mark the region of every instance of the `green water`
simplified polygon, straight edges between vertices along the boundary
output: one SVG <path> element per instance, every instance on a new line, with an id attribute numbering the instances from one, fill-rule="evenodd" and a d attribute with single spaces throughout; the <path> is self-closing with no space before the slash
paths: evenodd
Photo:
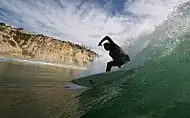
<path id="1" fill-rule="evenodd" d="M 189 21 L 189 10 L 190 12 L 189 2 L 186 2 L 179 10 L 175 11 L 180 13 L 174 13 L 174 17 L 172 17 L 156 28 L 155 31 L 140 39 L 140 43 L 136 42 L 138 48 L 142 42 L 150 41 L 148 46 L 144 50 L 140 51 L 134 59 L 133 63 L 126 66 L 123 70 L 134 65 L 137 67 L 141 65 L 142 67 L 137 71 L 131 73 L 127 72 L 122 75 L 116 76 L 116 78 L 106 83 L 83 92 L 79 94 L 80 92 L 65 90 L 63 85 L 74 78 L 75 74 L 79 72 L 79 70 L 74 70 L 55 67 L 17 64 L 8 62 L 6 63 L 0 63 L 0 118 L 190 118 L 190 57 L 190 50 Z M 108 75 L 106 78 L 110 78 Z M 151 46 L 155 44 L 156 46 Z"/>
<path id="2" fill-rule="evenodd" d="M 190 81 L 189 77 L 190 63 L 190 40 L 187 39 L 180 42 L 174 50 L 168 55 L 160 57 L 155 55 L 149 60 L 137 71 L 131 73 L 127 72 L 115 79 L 97 87 L 88 90 L 81 93 L 69 91 L 64 89 L 64 83 L 65 83 L 73 79 L 79 72 L 79 70 L 74 70 L 57 67 L 48 66 L 26 65 L 9 62 L 0 62 L 0 118 L 13 118 L 17 117 L 22 118 L 72 118 L 116 118 L 190 118 L 189 108 L 190 110 Z"/>
<path id="3" fill-rule="evenodd" d="M 47 66 L 22 65 L 9 62 L 4 63 L 0 63 L 0 114 L 1 118 L 13 118 L 17 117 L 22 118 L 63 118 L 109 118 L 107 117 L 114 118 L 190 118 L 189 108 L 190 110 L 190 81 L 189 77 L 190 63 L 190 40 L 185 40 L 179 43 L 172 53 L 161 58 L 156 57 L 147 61 L 141 69 L 133 73 L 125 73 L 114 80 L 107 83 L 91 89 L 79 94 L 76 92 L 65 90 L 63 86 L 65 82 L 72 80 L 80 70 L 74 70 L 55 67 Z"/>
<path id="4" fill-rule="evenodd" d="M 81 118 L 109 118 L 107 117 L 114 118 L 190 118 L 189 108 L 190 110 L 190 70 L 190 40 L 185 40 L 180 43 L 177 47 L 171 54 L 161 58 L 154 58 L 150 60 L 136 73 L 134 73 L 133 77 L 126 77 L 126 75 L 123 75 L 122 81 L 114 82 L 107 86 L 103 86 L 98 89 L 94 89 L 87 91 L 80 96 L 86 98 L 85 102 L 87 106 L 93 106 L 92 108 L 88 109 L 86 113 L 81 116 Z M 92 94 L 96 92 L 96 95 Z M 106 96 L 102 98 L 102 96 Z"/>

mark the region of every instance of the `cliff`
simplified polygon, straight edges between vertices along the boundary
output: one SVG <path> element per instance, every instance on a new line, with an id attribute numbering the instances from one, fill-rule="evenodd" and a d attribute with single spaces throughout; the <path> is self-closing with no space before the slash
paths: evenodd
<path id="1" fill-rule="evenodd" d="M 11 26 L 7 25 L 3 23 L 0 23 L 0 56 L 22 58 L 32 60 L 37 60 L 55 63 L 65 64 L 78 66 L 83 67 L 85 67 L 97 57 L 98 55 L 94 52 L 88 49 L 83 46 L 69 42 L 58 40 L 54 38 L 45 36 L 41 34 L 31 34 L 27 33 L 21 28 L 15 28 Z"/>

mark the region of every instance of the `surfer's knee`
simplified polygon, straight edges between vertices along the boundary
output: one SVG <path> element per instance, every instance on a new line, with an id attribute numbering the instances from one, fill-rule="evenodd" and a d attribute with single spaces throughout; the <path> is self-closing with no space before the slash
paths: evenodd
<path id="1" fill-rule="evenodd" d="M 106 72 L 110 71 L 112 67 L 112 63 L 110 62 L 107 63 Z"/>
<path id="2" fill-rule="evenodd" d="M 126 61 L 130 61 L 131 60 L 129 56 L 130 55 L 126 55 Z"/>
<path id="3" fill-rule="evenodd" d="M 128 56 L 127 61 L 131 61 L 130 56 L 129 58 Z"/>
<path id="4" fill-rule="evenodd" d="M 107 65 L 109 67 L 113 66 L 112 65 L 112 62 L 108 62 Z"/>

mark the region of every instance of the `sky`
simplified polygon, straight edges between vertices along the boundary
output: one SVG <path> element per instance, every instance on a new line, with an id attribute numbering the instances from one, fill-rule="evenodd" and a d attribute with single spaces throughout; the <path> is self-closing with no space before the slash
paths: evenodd
<path id="1" fill-rule="evenodd" d="M 54 37 L 60 40 L 69 41 L 80 44 L 83 44 L 100 54 L 106 53 L 105 52 L 102 47 L 97 46 L 99 42 L 103 37 L 107 35 L 111 37 L 115 42 L 122 46 L 126 46 L 133 42 L 138 36 L 150 31 L 154 30 L 155 26 L 158 25 L 167 19 L 168 14 L 172 12 L 175 6 L 179 4 L 189 0 L 0 0 L 0 21 L 17 27 L 22 27 L 28 32 L 36 33 Z"/>

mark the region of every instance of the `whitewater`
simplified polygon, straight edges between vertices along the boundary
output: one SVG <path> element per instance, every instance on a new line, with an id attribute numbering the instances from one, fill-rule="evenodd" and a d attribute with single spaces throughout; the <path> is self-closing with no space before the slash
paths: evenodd
<path id="1" fill-rule="evenodd" d="M 157 56 L 159 55 L 160 57 L 155 57 L 158 59 L 167 55 L 172 54 L 172 53 L 176 46 L 183 39 L 178 39 L 178 37 L 183 36 L 185 33 L 188 34 L 188 16 L 184 13 L 186 8 L 186 5 L 184 8 L 184 4 L 179 4 L 181 5 L 173 7 L 168 11 L 172 10 L 172 12 L 166 12 L 161 15 L 163 16 L 156 16 L 158 14 L 153 14 L 160 19 L 159 20 L 147 19 L 140 26 L 139 24 L 141 23 L 134 24 L 132 24 L 140 27 L 136 29 L 138 29 L 142 27 L 143 29 L 140 33 L 136 33 L 135 36 L 132 32 L 130 38 L 126 38 L 121 45 L 123 49 L 124 48 L 125 52 L 129 54 L 132 59 L 132 61 L 127 64 L 123 67 L 122 66 L 122 70 L 128 70 L 142 65 L 156 54 Z M 106 53 L 107 52 L 104 52 L 102 57 L 98 58 L 92 63 L 89 65 L 88 70 L 81 74 L 80 77 L 91 75 L 103 72 L 105 72 L 106 64 L 107 62 L 111 60 Z M 127 42 L 131 37 L 132 41 L 127 46 L 124 42 Z M 113 68 L 113 70 L 118 70 L 117 68 Z M 160 50 L 160 53 L 158 54 L 158 50 Z M 147 25 L 145 29 L 144 25 Z M 154 51 L 157 50 L 157 52 Z M 168 9 L 170 8 L 169 6 Z M 133 28 L 132 31 L 133 33 Z"/>
<path id="2" fill-rule="evenodd" d="M 80 102 L 76 105 L 80 107 L 76 111 L 81 118 L 95 118 L 100 117 L 105 118 L 109 117 L 114 118 L 180 118 L 178 117 L 186 118 L 190 117 L 189 111 L 190 107 L 190 85 L 189 75 L 190 65 L 190 39 L 189 25 L 190 23 L 190 2 L 187 0 L 162 0 L 158 1 L 150 0 L 132 0 L 127 2 L 126 13 L 130 12 L 135 14 L 136 18 L 126 15 L 119 15 L 119 17 L 112 17 L 117 20 L 110 20 L 112 27 L 116 26 L 116 29 L 105 26 L 105 29 L 113 29 L 113 34 L 116 33 L 116 35 L 112 35 L 114 40 L 120 44 L 133 60 L 121 68 L 127 73 L 124 73 L 117 78 L 102 85 L 84 92 L 75 98 L 73 99 L 79 99 Z M 102 49 L 98 49 L 96 44 L 104 34 L 110 33 L 110 30 L 106 31 L 104 30 L 98 38 L 93 39 L 94 43 L 89 44 L 103 56 L 97 59 L 89 65 L 88 69 L 79 76 L 86 76 L 106 71 L 105 70 L 106 62 L 110 59 Z M 76 34 L 74 38 L 79 37 L 82 39 L 86 39 L 87 31 L 84 31 Z M 128 70 L 136 67 L 141 67 L 139 70 L 133 73 L 128 73 Z M 87 27 L 88 31 L 93 34 L 91 29 L 88 27 L 93 22 L 88 22 Z M 117 32 L 117 28 L 123 28 L 122 32 Z M 45 3 L 44 9 L 49 8 Z M 59 27 L 55 30 L 64 30 Z M 85 33 L 85 36 L 81 36 L 81 33 Z M 81 42 L 84 43 L 90 40 L 86 40 Z M 69 27 L 69 20 L 66 25 Z M 80 22 L 83 26 L 86 23 Z M 13 8 L 16 9 L 19 14 L 19 9 Z M 113 71 L 118 70 L 116 67 Z M 100 11 L 96 14 L 100 15 Z M 99 34 L 98 30 L 95 34 Z M 76 19 L 76 16 L 71 18 Z M 72 112 L 69 116 L 72 117 Z M 92 21 L 96 23 L 96 20 Z M 126 23 L 122 23 L 126 20 Z M 44 31 L 43 33 L 48 33 Z M 74 13 L 73 9 L 72 13 Z M 122 22 L 118 21 L 122 20 Z"/>
<path id="3" fill-rule="evenodd" d="M 30 0 L 26 2 L 21 0 L 18 0 L 15 4 L 14 0 L 8 0 L 10 1 L 3 0 L 0 5 L 1 9 L 0 14 L 0 21 L 4 22 L 17 27 L 23 27 L 26 31 L 31 32 L 36 32 L 41 33 L 45 35 L 56 37 L 61 40 L 69 40 L 76 43 L 83 44 L 89 47 L 93 50 L 97 52 L 101 57 L 96 59 L 94 63 L 90 64 L 87 71 L 83 75 L 88 75 L 97 73 L 105 71 L 106 63 L 111 60 L 106 51 L 101 48 L 97 46 L 102 37 L 109 35 L 118 45 L 122 46 L 132 59 L 138 59 L 134 57 L 139 55 L 141 51 L 145 49 L 150 43 L 155 42 L 155 44 L 161 40 L 166 40 L 156 36 L 158 35 L 170 37 L 174 34 L 171 34 L 170 32 L 175 29 L 170 28 L 166 30 L 167 26 L 161 26 L 165 22 L 170 22 L 169 19 L 175 19 L 173 18 L 168 18 L 171 14 L 175 14 L 178 6 L 188 1 L 188 0 L 164 0 L 159 1 L 149 0 L 135 0 L 123 1 L 123 11 L 119 11 L 113 14 L 111 10 L 115 8 L 111 1 L 106 3 L 102 6 L 92 1 L 79 1 L 75 0 L 67 1 L 64 0 L 48 1 L 45 2 L 36 0 L 34 1 Z M 163 29 L 162 31 L 155 31 L 160 29 L 160 25 Z M 165 30 L 169 33 L 166 34 L 164 34 Z M 143 59 L 139 59 L 141 63 Z M 139 60 L 134 62 L 139 63 Z"/>
<path id="4" fill-rule="evenodd" d="M 190 14 L 190 2 L 186 2 L 180 5 L 168 15 L 167 20 L 163 21 L 160 25 L 156 26 L 153 31 L 138 37 L 139 39 L 131 47 L 138 47 L 137 51 L 135 49 L 130 50 L 133 55 L 133 59 L 130 63 L 126 65 L 121 69 L 127 71 L 114 80 L 103 85 L 88 91 L 81 96 L 89 97 L 85 100 L 85 104 L 94 107 L 87 108 L 87 112 L 82 115 L 82 118 L 94 117 L 129 118 L 169 118 L 190 117 L 188 109 L 190 108 L 189 102 L 190 96 L 189 88 L 190 82 L 189 78 L 190 62 L 190 45 L 190 37 L 189 32 Z M 129 70 L 136 67 L 141 67 L 137 72 L 127 73 L 128 69 Z M 91 94 L 96 93 L 96 97 Z M 89 71 L 86 73 L 93 72 L 94 71 Z M 124 48 L 129 51 L 129 48 Z"/>

